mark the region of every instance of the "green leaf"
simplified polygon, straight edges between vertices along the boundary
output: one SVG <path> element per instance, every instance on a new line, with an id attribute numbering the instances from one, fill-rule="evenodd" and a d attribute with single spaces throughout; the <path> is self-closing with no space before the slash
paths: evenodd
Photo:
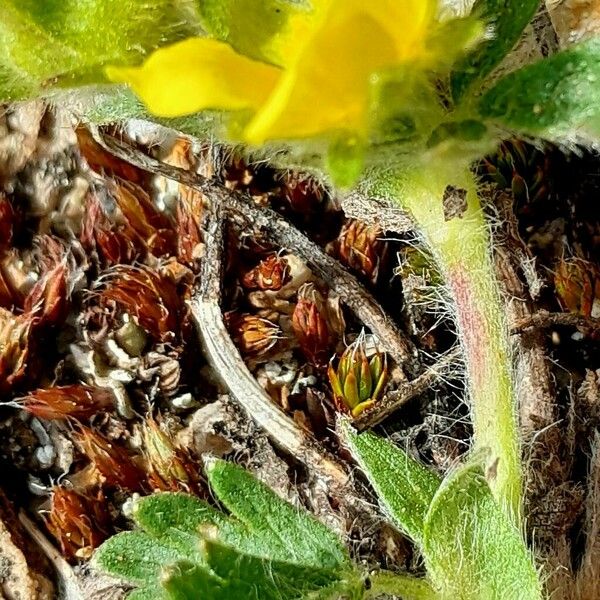
<path id="1" fill-rule="evenodd" d="M 233 514 L 227 515 L 197 498 L 181 493 L 160 493 L 138 500 L 134 506 L 134 520 L 142 529 L 118 534 L 104 543 L 95 553 L 94 563 L 102 569 L 140 587 L 134 594 L 140 600 L 195 599 L 199 597 L 216 600 L 237 598 L 331 600 L 341 597 L 360 598 L 364 590 L 363 578 L 351 563 L 346 550 L 337 536 L 306 512 L 291 506 L 241 468 L 223 461 L 215 461 L 207 467 L 209 479 L 216 495 Z"/>
<path id="2" fill-rule="evenodd" d="M 210 35 L 227 42 L 240 53 L 253 58 L 269 62 L 280 63 L 279 52 L 271 44 L 277 41 L 278 36 L 285 33 L 285 29 L 290 19 L 301 11 L 307 13 L 307 7 L 300 3 L 283 0 L 199 0 L 199 9 L 203 26 Z"/>
<path id="3" fill-rule="evenodd" d="M 127 596 L 127 600 L 169 600 L 166 592 L 164 589 L 160 589 L 155 586 L 151 587 L 139 588 L 130 592 Z"/>
<path id="4" fill-rule="evenodd" d="M 175 549 L 161 543 L 156 539 L 141 531 L 137 530 L 117 534 L 102 544 L 94 554 L 94 562 L 103 570 L 126 581 L 151 588 L 158 578 L 166 565 L 185 559 L 186 557 Z"/>
<path id="5" fill-rule="evenodd" d="M 429 470 L 411 458 L 402 450 L 390 442 L 369 432 L 357 434 L 347 424 L 343 431 L 352 453 L 367 476 L 375 490 L 384 509 L 399 527 L 418 544 L 423 543 L 424 527 L 424 519 L 433 498 L 440 484 L 439 478 Z"/>
<path id="6" fill-rule="evenodd" d="M 596 38 L 580 44 L 505 76 L 483 95 L 479 104 L 479 111 L 482 116 L 500 125 L 523 133 L 552 138 L 572 133 L 573 128 L 589 125 L 600 135 L 600 40 Z"/>
<path id="7" fill-rule="evenodd" d="M 139 62 L 146 53 L 160 45 L 199 33 L 200 29 L 187 1 L 179 0 L 76 0 L 0 0 L 0 45 L 2 52 L 0 59 L 0 100 L 14 99 L 41 93 L 51 87 L 105 81 L 102 68 L 108 64 L 127 64 Z"/>
<path id="8" fill-rule="evenodd" d="M 266 548 L 257 547 L 255 554 L 264 555 L 265 550 L 269 552 L 268 557 L 306 565 L 335 568 L 349 564 L 348 554 L 337 535 L 306 512 L 299 510 L 280 498 L 266 486 L 258 481 L 242 468 L 222 460 L 218 460 L 207 466 L 207 473 L 210 484 L 219 499 L 231 513 L 247 527 L 252 538 L 256 537 L 260 545 L 266 544 Z M 246 549 L 251 552 L 251 546 Z"/>
<path id="9" fill-rule="evenodd" d="M 212 525 L 218 527 L 225 524 L 227 518 L 205 502 L 193 496 L 182 493 L 160 493 L 139 499 L 134 506 L 134 521 L 150 535 L 180 552 L 182 556 L 201 560 L 199 534 L 202 526 Z"/>
<path id="10" fill-rule="evenodd" d="M 482 82 L 512 49 L 519 39 L 523 31 L 535 14 L 540 4 L 540 0 L 476 0 L 472 10 L 472 15 L 476 16 L 484 23 L 492 27 L 492 38 L 478 45 L 474 50 L 458 62 L 452 75 L 451 80 L 452 96 L 457 103 L 469 88 L 475 84 Z"/>
<path id="11" fill-rule="evenodd" d="M 538 600 L 542 597 L 541 586 L 532 557 L 528 551 L 520 532 L 507 518 L 504 512 L 493 496 L 484 475 L 482 465 L 477 462 L 472 462 L 458 468 L 446 478 L 435 495 L 425 519 L 423 545 L 422 549 L 429 576 L 442 593 L 442 597 L 457 598 L 464 600 Z"/>
<path id="12" fill-rule="evenodd" d="M 176 600 L 203 598 L 214 600 L 225 600 L 253 598 L 264 600 L 298 599 L 307 597 L 307 595 L 338 582 L 340 573 L 335 570 L 324 569 L 255 557 L 241 553 L 236 549 L 208 540 L 205 544 L 205 554 L 209 568 L 176 565 L 167 576 L 163 584 L 170 595 Z"/>

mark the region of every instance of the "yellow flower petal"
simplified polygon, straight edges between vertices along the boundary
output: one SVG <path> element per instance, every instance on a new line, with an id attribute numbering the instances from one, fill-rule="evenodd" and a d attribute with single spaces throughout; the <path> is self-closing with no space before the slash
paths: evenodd
<path id="1" fill-rule="evenodd" d="M 327 11 L 323 11 L 311 35 L 304 40 L 298 40 L 301 49 L 287 68 L 270 98 L 248 125 L 244 133 L 245 141 L 258 145 L 266 140 L 310 137 L 331 130 L 348 130 L 360 133 L 365 133 L 371 79 L 377 71 L 411 59 L 424 53 L 425 43 L 429 25 L 434 17 L 437 0 L 388 0 L 376 3 L 367 3 L 360 0 L 331 0 Z"/>
<path id="2" fill-rule="evenodd" d="M 207 38 L 192 38 L 155 51 L 142 66 L 135 68 L 109 67 L 106 74 L 112 81 L 128 83 L 153 114 L 164 117 L 176 117 L 208 109 L 238 110 L 243 109 L 256 109 L 261 106 L 272 92 L 281 74 L 280 69 L 248 58 L 237 53 L 225 43 Z"/>
<path id="3" fill-rule="evenodd" d="M 331 0 L 311 0 L 310 6 L 299 4 L 296 7 L 295 12 L 291 13 L 287 23 L 284 28 L 271 39 L 268 45 L 268 52 L 274 63 L 283 66 L 287 66 L 293 63 L 297 55 L 302 49 L 304 43 L 329 7 Z"/>

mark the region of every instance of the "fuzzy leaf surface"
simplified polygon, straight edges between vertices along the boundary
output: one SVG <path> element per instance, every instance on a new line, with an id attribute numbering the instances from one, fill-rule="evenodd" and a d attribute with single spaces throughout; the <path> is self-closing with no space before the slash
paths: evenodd
<path id="1" fill-rule="evenodd" d="M 458 62 L 452 75 L 451 80 L 452 93 L 455 101 L 459 101 L 466 91 L 475 84 L 482 81 L 502 60 L 512 49 L 535 14 L 540 4 L 540 0 L 477 0 L 474 5 L 471 14 L 478 18 L 484 23 L 493 28 L 493 34 L 491 38 L 478 45 L 472 52 Z"/>
<path id="2" fill-rule="evenodd" d="M 39 94 L 53 86 L 71 86 L 91 82 L 104 82 L 103 67 L 108 64 L 129 64 L 137 62 L 149 51 L 163 44 L 200 32 L 190 3 L 186 0 L 83 0 L 0 0 L 0 46 L 3 50 L 0 59 L 0 100 L 10 100 Z"/>
<path id="3" fill-rule="evenodd" d="M 349 556 L 336 534 L 313 518 L 310 514 L 294 507 L 280 498 L 271 490 L 243 469 L 231 463 L 216 460 L 207 470 L 208 478 L 211 486 L 219 499 L 225 506 L 247 529 L 251 539 L 255 537 L 259 543 L 254 553 L 251 548 L 247 548 L 248 552 L 262 557 L 267 553 L 270 558 L 292 562 L 299 564 L 336 568 L 349 564 Z"/>
<path id="4" fill-rule="evenodd" d="M 484 475 L 482 466 L 475 461 L 458 468 L 446 478 L 435 495 L 425 519 L 423 545 L 422 549 L 429 576 L 444 597 L 468 600 L 492 599 L 513 600 L 540 600 L 542 596 L 540 581 L 532 558 L 519 531 L 509 520 L 493 496 Z"/>
<path id="5" fill-rule="evenodd" d="M 316 593 L 337 583 L 338 587 L 347 586 L 347 582 L 340 582 L 340 572 L 330 569 L 325 569 L 256 557 L 241 553 L 235 549 L 207 539 L 204 544 L 207 567 L 197 566 L 189 567 L 177 565 L 168 574 L 164 583 L 165 588 L 172 598 L 179 600 L 201 597 L 213 600 L 229 600 L 233 598 L 254 598 L 264 600 L 296 599 L 307 598 L 309 594 Z"/>
<path id="6" fill-rule="evenodd" d="M 480 101 L 479 110 L 482 116 L 502 126 L 529 134 L 552 138 L 571 133 L 573 128 L 590 126 L 596 135 L 600 134 L 600 39 L 592 39 L 505 76 L 483 95 Z"/>
<path id="7" fill-rule="evenodd" d="M 436 475 L 413 459 L 402 450 L 390 442 L 370 432 L 356 434 L 349 426 L 345 426 L 344 434 L 352 452 L 377 493 L 380 502 L 393 521 L 418 544 L 422 544 L 424 533 L 424 519 L 433 498 L 440 485 L 440 480 Z"/>
<path id="8" fill-rule="evenodd" d="M 140 530 L 135 530 L 117 534 L 109 539 L 100 546 L 94 555 L 94 562 L 103 570 L 115 576 L 142 587 L 152 588 L 160 576 L 165 565 L 186 559 L 180 552 L 157 539 Z"/>
<path id="9" fill-rule="evenodd" d="M 345 594 L 350 598 L 361 598 L 364 591 L 363 578 L 351 562 L 348 553 L 337 536 L 307 513 L 290 505 L 241 468 L 222 461 L 214 461 L 207 469 L 215 495 L 232 512 L 229 516 L 197 498 L 181 493 L 159 493 L 136 501 L 133 517 L 140 529 L 119 534 L 106 541 L 95 553 L 94 562 L 103 570 L 139 587 L 133 593 L 133 598 L 144 600 L 194 599 L 200 597 L 217 600 L 226 598 L 295 599 L 308 598 L 312 600 L 337 598 Z"/>

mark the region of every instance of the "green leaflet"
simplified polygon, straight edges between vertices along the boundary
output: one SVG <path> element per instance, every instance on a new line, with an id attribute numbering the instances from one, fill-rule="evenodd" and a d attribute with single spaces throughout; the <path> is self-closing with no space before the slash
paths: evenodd
<path id="1" fill-rule="evenodd" d="M 157 580 L 165 565 L 185 560 L 186 556 L 173 548 L 142 531 L 137 530 L 117 534 L 101 545 L 94 555 L 94 562 L 104 570 L 131 583 L 139 585 L 143 587 Z"/>
<path id="2" fill-rule="evenodd" d="M 269 600 L 305 598 L 309 594 L 330 586 L 338 580 L 339 574 L 336 570 L 318 568 L 312 566 L 261 558 L 241 553 L 235 549 L 213 541 L 205 541 L 205 558 L 210 569 L 194 566 L 176 565 L 165 578 L 164 587 L 174 600 L 197 598 L 206 598 L 212 600 L 231 600 L 235 598 Z"/>
<path id="3" fill-rule="evenodd" d="M 590 125 L 596 133 L 600 132 L 600 40 L 595 38 L 514 72 L 502 78 L 481 97 L 479 105 L 480 115 L 504 127 L 515 129 L 527 134 L 538 135 L 551 139 L 572 132 L 572 128 Z"/>
<path id="4" fill-rule="evenodd" d="M 145 53 L 161 45 L 200 32 L 190 0 L 187 0 L 85 0 L 0 0 L 0 45 L 2 52 L 0 59 L 0 100 L 16 99 L 30 95 L 38 95 L 53 86 L 70 86 L 104 81 L 103 67 L 109 63 L 128 64 L 140 61 Z"/>
<path id="5" fill-rule="evenodd" d="M 493 497 L 480 463 L 472 462 L 458 468 L 446 478 L 435 495 L 425 519 L 423 545 L 422 549 L 429 575 L 441 592 L 442 598 L 458 598 L 466 600 L 540 600 L 542 596 L 541 586 L 532 557 L 528 551 L 521 534 L 508 519 Z"/>
<path id="6" fill-rule="evenodd" d="M 476 0 L 471 13 L 485 23 L 493 27 L 493 37 L 477 46 L 473 51 L 457 63 L 451 78 L 451 87 L 454 100 L 458 102 L 469 88 L 478 82 L 482 82 L 485 78 L 502 60 L 516 44 L 525 28 L 530 22 L 540 4 L 540 0 Z"/>
<path id="7" fill-rule="evenodd" d="M 194 600 L 199 597 L 214 600 L 241 598 L 254 598 L 268 600 L 329 600 L 344 595 L 350 599 L 362 597 L 364 590 L 363 576 L 351 563 L 347 552 L 337 536 L 307 513 L 291 506 L 241 468 L 223 461 L 216 461 L 208 467 L 209 479 L 215 493 L 232 514 L 228 516 L 199 499 L 182 493 L 160 493 L 139 500 L 134 507 L 134 519 L 139 529 L 119 534 L 106 541 L 94 554 L 95 566 L 139 587 L 131 593 L 131 600 Z"/>
<path id="8" fill-rule="evenodd" d="M 344 428 L 344 434 L 352 452 L 369 479 L 386 511 L 399 527 L 404 531 L 418 544 L 422 544 L 424 532 L 424 519 L 433 498 L 440 484 L 440 478 L 411 458 L 403 451 L 392 443 L 369 432 L 356 434 L 347 424 Z"/>
<path id="9" fill-rule="evenodd" d="M 210 35 L 227 42 L 240 53 L 256 59 L 279 64 L 280 60 L 278 49 L 273 44 L 277 44 L 277 35 L 285 29 L 291 17 L 301 11 L 306 12 L 309 8 L 304 4 L 287 0 L 198 0 L 199 9 L 203 26 Z"/>
<path id="10" fill-rule="evenodd" d="M 347 552 L 336 534 L 320 523 L 307 513 L 298 509 L 283 501 L 265 485 L 259 482 L 245 470 L 231 463 L 223 461 L 216 461 L 207 468 L 208 479 L 212 488 L 225 507 L 247 527 L 251 538 L 256 537 L 259 542 L 266 542 L 266 547 L 257 547 L 253 553 L 260 556 L 267 550 L 269 557 L 301 564 L 336 568 L 349 565 L 349 558 Z"/>

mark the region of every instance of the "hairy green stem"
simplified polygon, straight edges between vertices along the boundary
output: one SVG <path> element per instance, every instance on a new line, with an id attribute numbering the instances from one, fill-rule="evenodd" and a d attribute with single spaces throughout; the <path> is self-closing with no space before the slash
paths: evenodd
<path id="1" fill-rule="evenodd" d="M 396 596 L 405 600 L 435 600 L 440 597 L 426 580 L 407 574 L 393 573 L 386 571 L 379 571 L 370 577 L 371 587 L 364 596 L 365 600 L 378 598 L 383 594 Z"/>
<path id="2" fill-rule="evenodd" d="M 406 169 L 399 173 L 372 173 L 369 193 L 399 203 L 412 214 L 444 277 L 452 302 L 458 334 L 464 353 L 474 432 L 474 449 L 487 449 L 490 453 L 490 485 L 496 498 L 515 521 L 519 521 L 521 488 L 520 448 L 517 424 L 511 350 L 505 316 L 492 261 L 489 236 L 477 194 L 475 179 L 467 165 L 440 166 L 438 162 L 435 169 Z M 450 212 L 461 214 L 451 218 Z"/>

